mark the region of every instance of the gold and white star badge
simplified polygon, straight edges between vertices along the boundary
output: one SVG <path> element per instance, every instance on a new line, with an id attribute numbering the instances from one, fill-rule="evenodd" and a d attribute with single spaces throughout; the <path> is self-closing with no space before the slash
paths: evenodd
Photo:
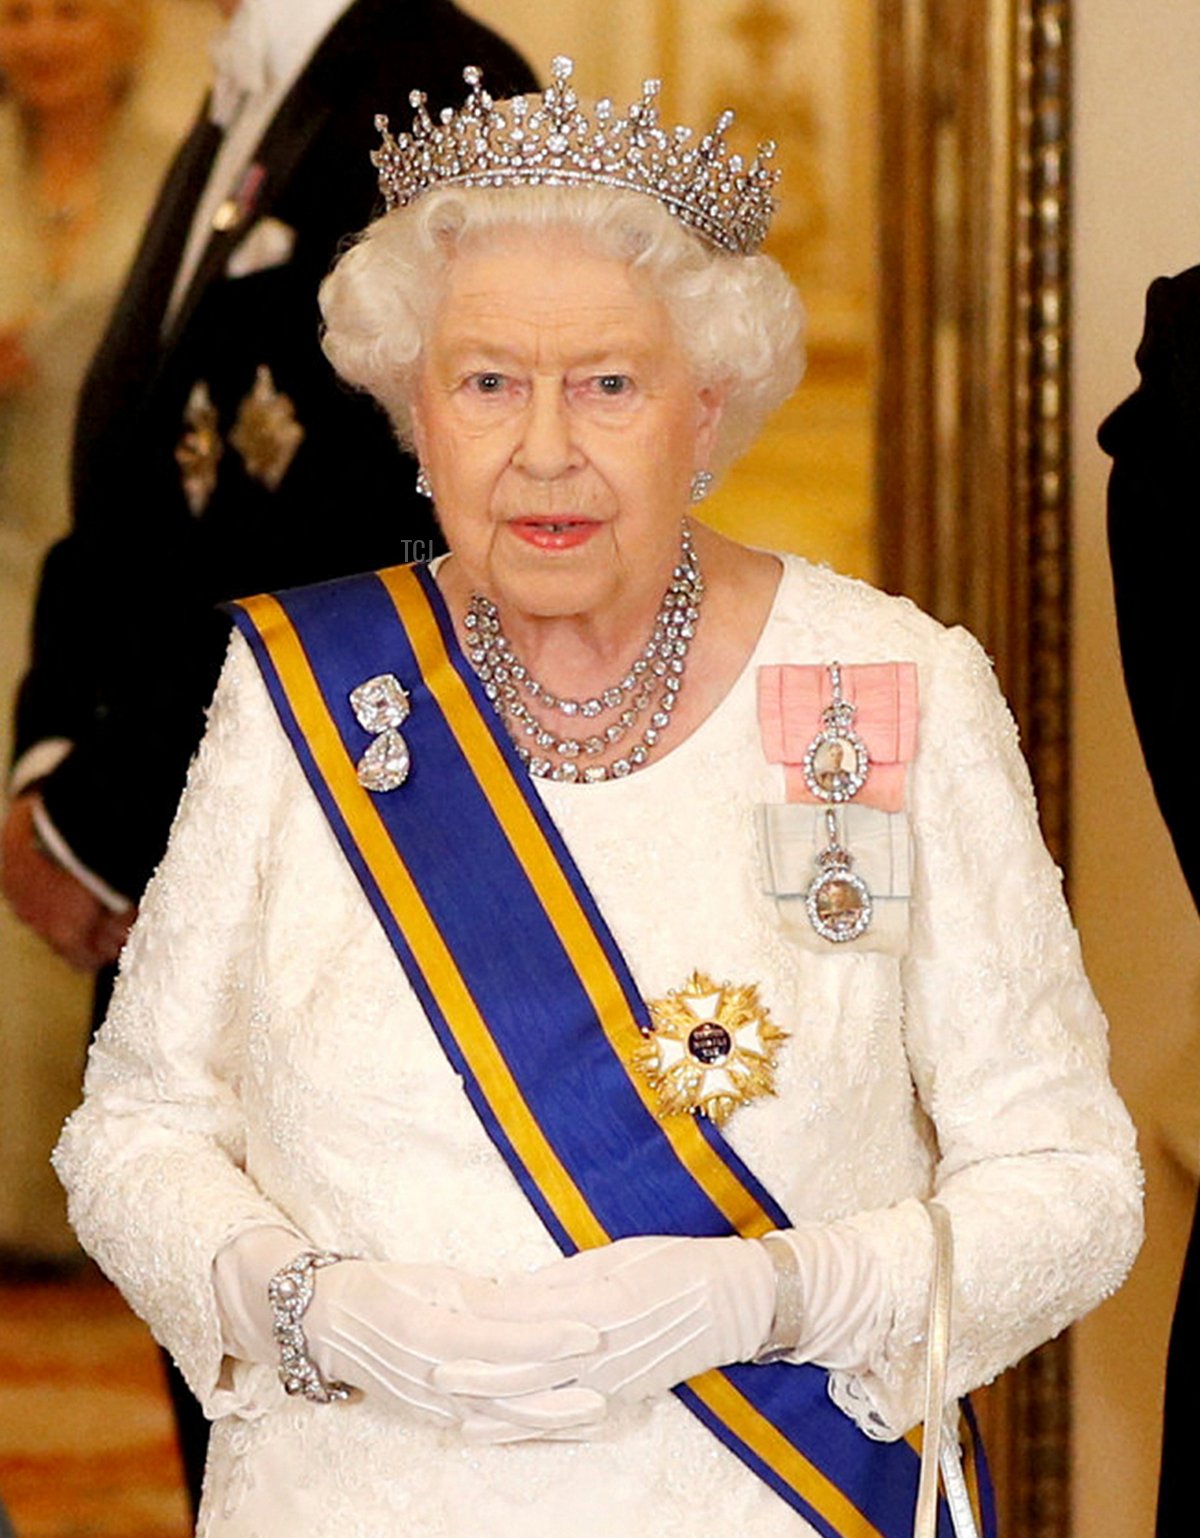
<path id="1" fill-rule="evenodd" d="M 635 1070 L 645 1076 L 658 1096 L 658 1117 L 699 1112 L 721 1126 L 737 1107 L 773 1093 L 777 1052 L 788 1034 L 773 1023 L 755 985 L 716 984 L 708 975 L 695 971 L 683 988 L 670 991 L 665 998 L 648 1002 L 653 1030 L 632 1058 Z"/>

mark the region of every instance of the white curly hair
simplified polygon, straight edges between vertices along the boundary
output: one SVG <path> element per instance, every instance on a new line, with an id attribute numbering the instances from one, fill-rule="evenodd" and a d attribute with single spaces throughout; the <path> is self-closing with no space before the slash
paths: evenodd
<path id="1" fill-rule="evenodd" d="M 623 260 L 664 301 L 699 386 L 719 386 L 725 401 L 713 465 L 723 469 L 749 446 L 772 411 L 793 391 L 803 372 L 803 308 L 792 284 L 773 258 L 722 253 L 692 233 L 650 195 L 602 186 L 512 186 L 503 188 L 434 188 L 409 206 L 386 214 L 369 226 L 342 255 L 320 290 L 324 351 L 345 381 L 373 395 L 386 409 L 402 442 L 411 448 L 409 401 L 424 341 L 443 292 L 446 274 L 457 250 L 507 229 L 567 229 L 580 235 L 589 250 Z"/>

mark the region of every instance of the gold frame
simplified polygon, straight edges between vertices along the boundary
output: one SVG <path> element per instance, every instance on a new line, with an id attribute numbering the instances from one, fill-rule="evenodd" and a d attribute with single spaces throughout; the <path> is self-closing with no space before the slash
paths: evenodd
<path id="1" fill-rule="evenodd" d="M 1038 792 L 1046 838 L 1061 863 L 1067 856 L 1069 564 L 1068 343 L 1069 0 L 877 0 L 881 110 L 881 268 L 876 510 L 883 581 L 949 622 L 966 624 L 989 650 L 1016 714 Z M 1059 1339 L 1035 1354 L 987 1391 L 983 1411 L 1006 1534 L 1032 1538 L 1064 1538 L 1069 1531 L 1070 1363 L 1068 1343 Z"/>

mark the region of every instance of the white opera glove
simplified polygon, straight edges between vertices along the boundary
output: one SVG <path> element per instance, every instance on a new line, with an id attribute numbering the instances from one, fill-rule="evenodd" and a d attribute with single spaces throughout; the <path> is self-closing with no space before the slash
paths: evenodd
<path id="1" fill-rule="evenodd" d="M 592 1326 L 546 1310 L 535 1319 L 512 1317 L 517 1310 L 505 1307 L 504 1286 L 439 1266 L 347 1259 L 320 1269 L 302 1325 L 309 1355 L 327 1382 L 343 1382 L 392 1409 L 449 1427 L 479 1417 L 511 1429 L 509 1435 L 492 1434 L 486 1440 L 513 1440 L 555 1433 L 603 1417 L 604 1403 L 599 1391 L 578 1387 L 579 1368 L 600 1345 L 599 1332 Z M 282 1228 L 258 1228 L 243 1234 L 222 1249 L 213 1267 L 226 1351 L 245 1360 L 279 1363 L 267 1293 L 268 1280 L 307 1247 L 296 1235 Z M 503 1375 L 501 1387 L 482 1402 L 451 1397 L 434 1386 L 435 1371 L 448 1366 L 487 1368 Z"/>
<path id="2" fill-rule="evenodd" d="M 765 1247 L 753 1239 L 650 1236 L 629 1238 L 556 1262 L 527 1278 L 519 1299 L 523 1318 L 576 1319 L 600 1332 L 599 1346 L 579 1366 L 578 1384 L 619 1402 L 651 1398 L 710 1368 L 753 1359 L 769 1338 L 775 1311 L 776 1273 Z M 459 1362 L 434 1369 L 433 1384 L 451 1397 L 468 1396 L 478 1399 L 505 1395 L 517 1380 L 508 1368 L 496 1362 Z"/>

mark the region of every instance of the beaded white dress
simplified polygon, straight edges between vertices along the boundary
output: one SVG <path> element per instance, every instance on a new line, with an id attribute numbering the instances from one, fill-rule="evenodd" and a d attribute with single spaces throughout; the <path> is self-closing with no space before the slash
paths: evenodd
<path id="1" fill-rule="evenodd" d="M 726 1126 L 729 1141 L 796 1220 L 847 1219 L 879 1257 L 888 1301 L 869 1373 L 833 1384 L 834 1400 L 875 1434 L 896 1434 L 919 1420 L 931 1237 L 921 1199 L 935 1189 L 952 1216 L 956 1251 L 956 1320 L 949 1377 L 954 1394 L 980 1385 L 1118 1286 L 1140 1241 L 1140 1196 L 1132 1127 L 1108 1079 L 1104 1022 L 1087 983 L 1055 870 L 1042 844 L 1014 729 L 978 645 L 962 631 L 945 631 L 909 604 L 788 557 L 778 596 L 751 661 L 721 706 L 684 744 L 629 778 L 585 787 L 537 782 L 647 998 L 683 985 L 693 969 L 759 986 L 775 1021 L 787 1030 L 774 1098 L 741 1108 Z M 359 1403 L 325 1408 L 285 1399 L 272 1368 L 223 1363 L 210 1275 L 214 1254 L 244 1227 L 285 1216 L 318 1246 L 380 1258 L 436 1262 L 502 1277 L 552 1260 L 556 1250 L 477 1120 L 301 774 L 246 645 L 235 638 L 167 855 L 128 947 L 111 1013 L 91 1056 L 85 1103 L 68 1124 L 57 1157 L 81 1239 L 173 1353 L 216 1422 L 200 1531 L 212 1538 L 338 1537 L 691 1538 L 698 1532 L 801 1536 L 812 1530 L 672 1398 L 614 1413 L 596 1442 L 471 1449 L 444 1431 Z M 821 954 L 790 939 L 762 885 L 755 806 L 783 800 L 782 771 L 764 760 L 755 708 L 758 666 L 913 660 L 920 683 L 919 745 L 908 794 L 915 848 L 910 942 L 901 958 L 857 943 Z M 517 945 L 497 893 L 495 944 Z"/>

